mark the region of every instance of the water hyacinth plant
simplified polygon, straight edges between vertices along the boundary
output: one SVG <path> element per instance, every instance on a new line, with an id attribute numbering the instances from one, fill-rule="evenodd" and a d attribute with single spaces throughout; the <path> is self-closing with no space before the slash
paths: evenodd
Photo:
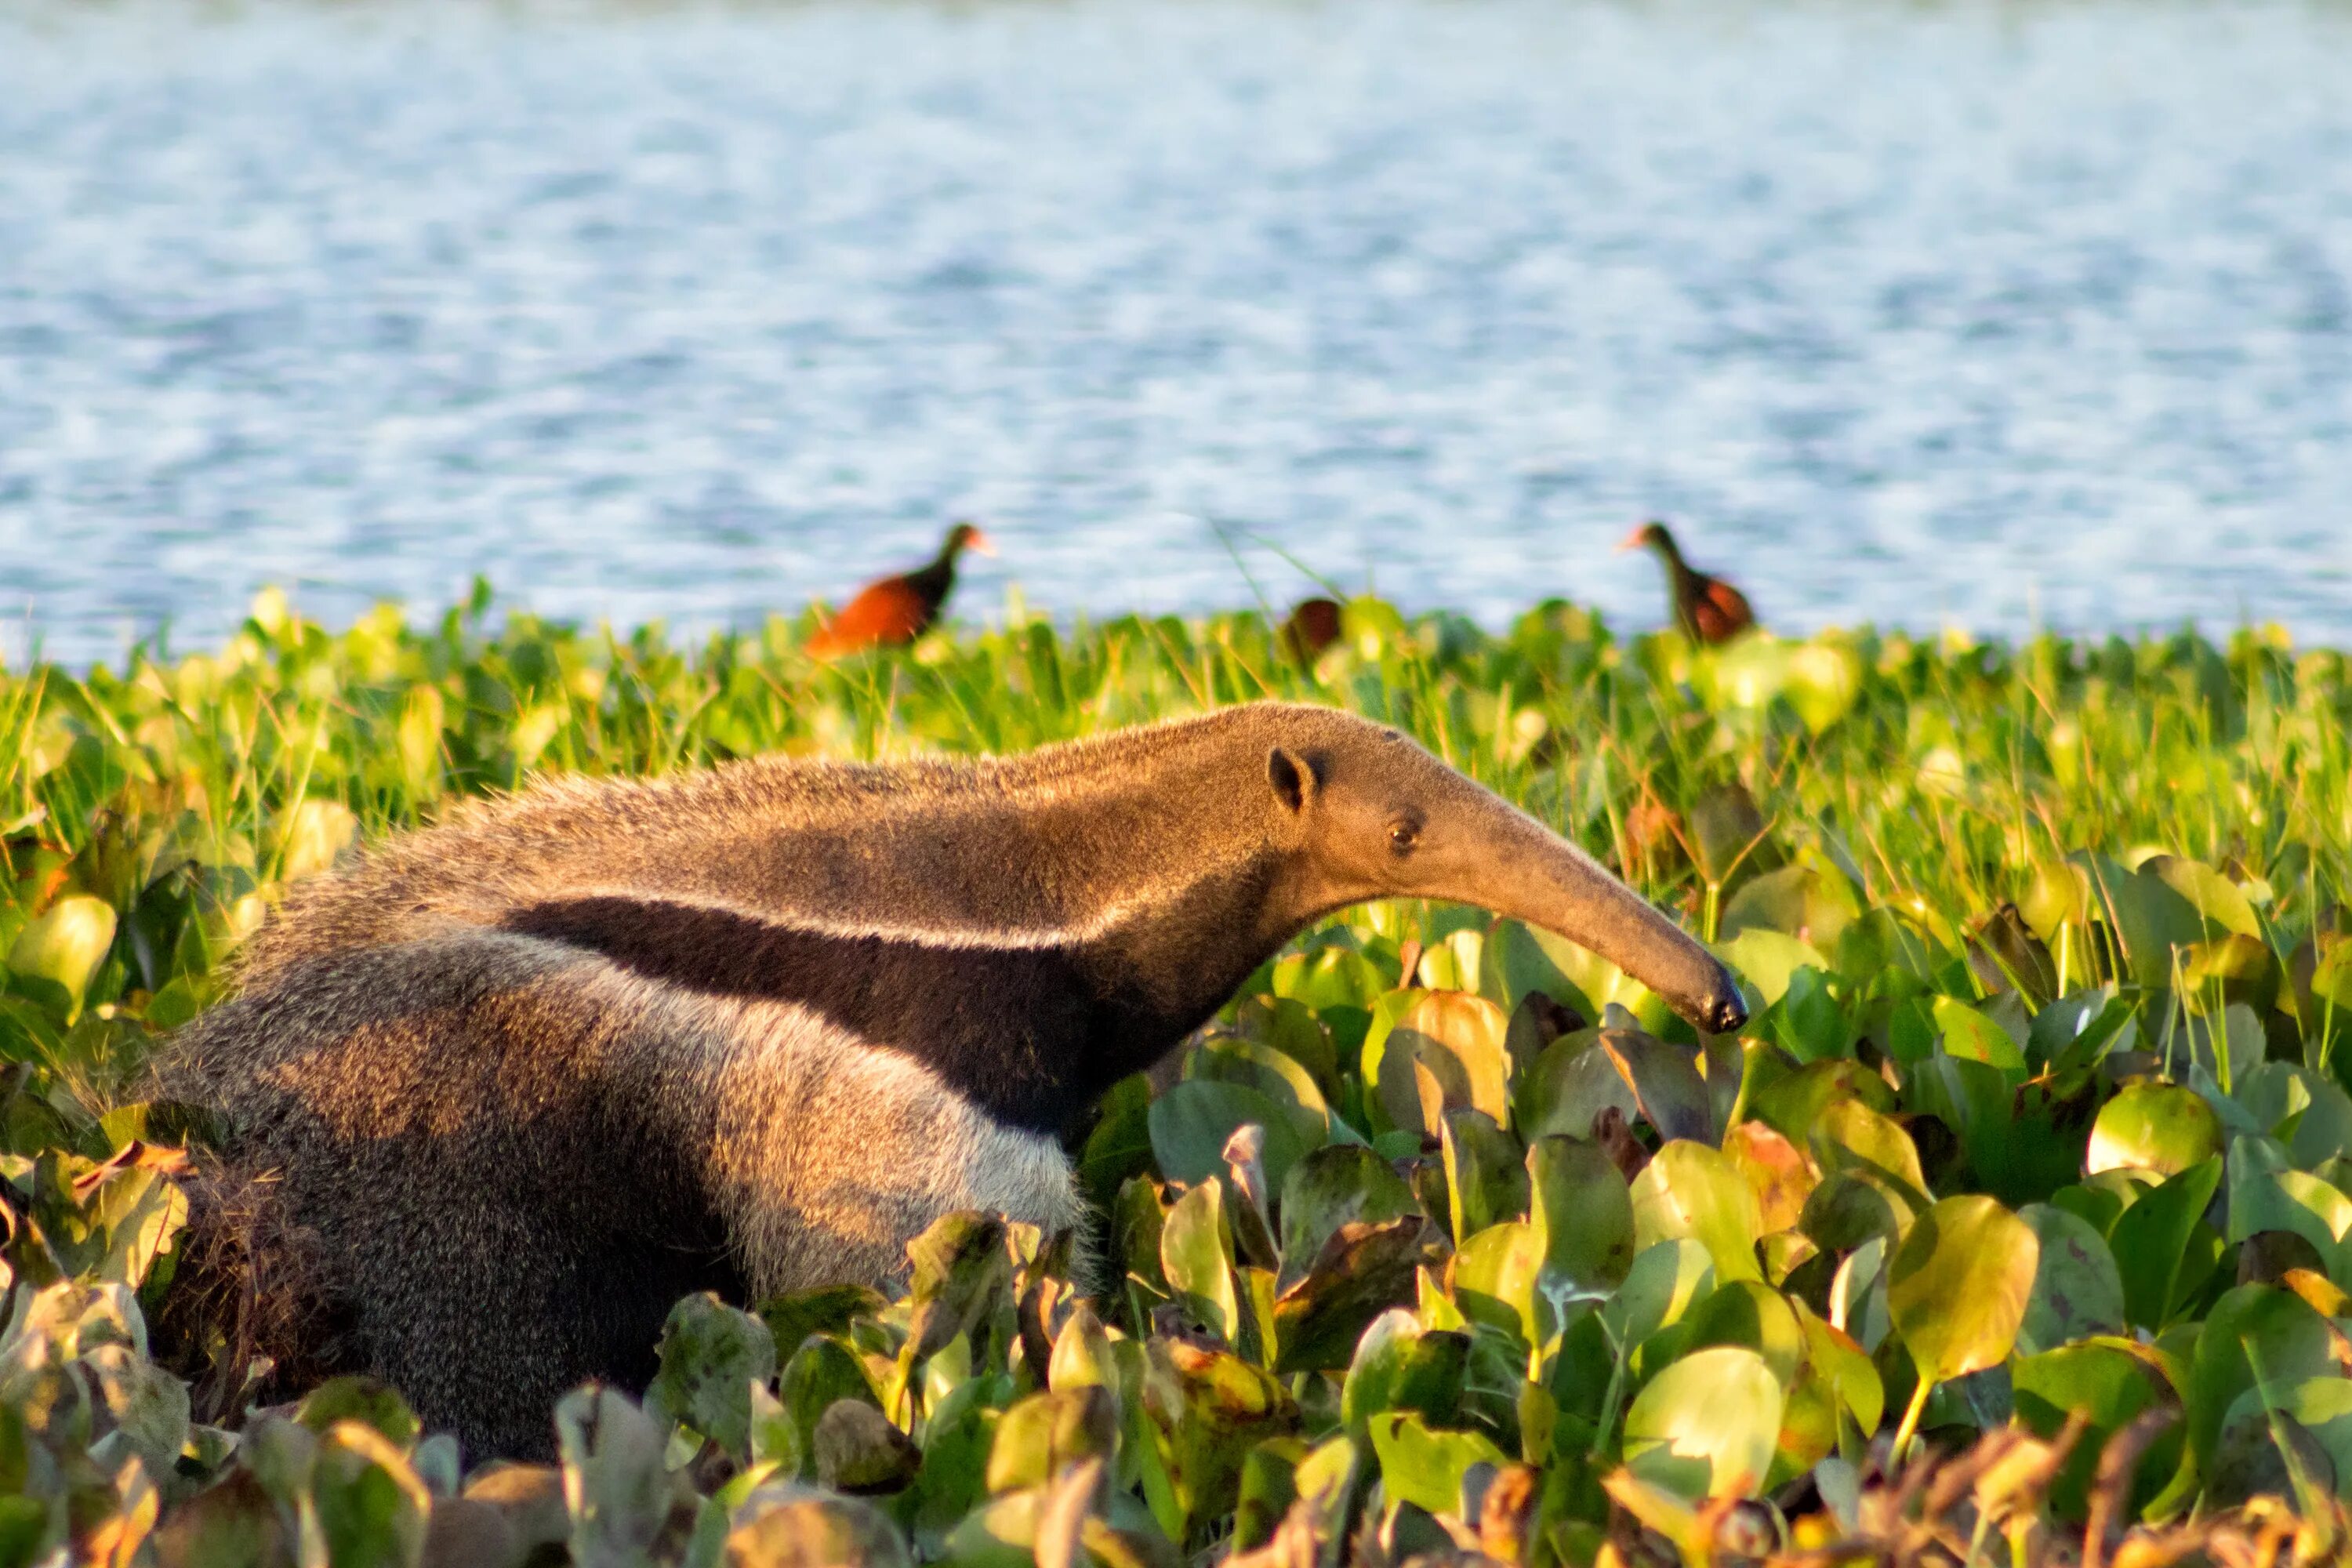
<path id="1" fill-rule="evenodd" d="M 2341 1551 L 2352 1474 L 2352 966 L 2345 659 L 2269 634 L 2006 647 L 1866 633 L 1694 648 L 1676 634 L 1622 639 L 1572 605 L 1540 605 L 1503 634 L 1362 600 L 1307 668 L 1259 614 L 1054 627 L 1011 608 L 998 630 L 931 634 L 908 652 L 818 664 L 793 621 L 693 647 L 489 615 L 487 595 L 426 628 L 387 608 L 332 635 L 271 594 L 218 652 L 0 674 L 0 1144 L 7 1314 L 0 1349 L 0 1563 L 657 1563 L 1323 1564 L 1486 1557 L 1507 1563 L 2275 1561 Z M 1586 845 L 1717 946 L 1751 994 L 1747 1031 L 1703 1040 L 1607 963 L 1546 933 L 1461 907 L 1370 905 L 1311 933 L 1267 965 L 1172 1064 L 1117 1086 L 1070 1152 L 1101 1221 L 1087 1239 L 957 1215 L 919 1239 L 898 1300 L 846 1287 L 764 1302 L 680 1301 L 646 1390 L 579 1389 L 551 1413 L 558 1465 L 475 1467 L 387 1389 L 350 1378 L 285 1390 L 221 1340 L 166 1345 L 199 1123 L 143 1092 L 142 1064 L 231 982 L 236 948 L 284 891 L 353 845 L 541 770 L 658 773 L 771 750 L 851 758 L 1026 746 L 1266 695 L 1335 702 L 1383 718 Z"/>

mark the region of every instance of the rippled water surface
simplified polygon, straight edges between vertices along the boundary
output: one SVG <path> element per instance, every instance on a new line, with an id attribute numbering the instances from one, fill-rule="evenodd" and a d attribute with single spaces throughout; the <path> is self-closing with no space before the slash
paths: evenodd
<path id="1" fill-rule="evenodd" d="M 887 4 L 564 16 L 397 5 L 193 14 L 23 7 L 0 16 L 0 649 L 101 658 L 168 619 L 177 647 L 217 637 L 268 579 L 332 621 L 383 595 L 446 604 L 477 571 L 543 612 L 692 624 L 744 621 L 924 552 L 950 516 L 982 518 L 1004 549 L 971 579 L 967 612 L 992 612 L 1009 581 L 1056 611 L 1183 608 L 1290 596 L 1316 573 L 1491 619 L 1554 591 L 1656 620 L 1654 574 L 1607 547 L 1643 513 L 1674 517 L 1785 626 L 1860 620 L 2084 628 L 2280 617 L 2304 636 L 2352 640 L 2352 16 L 2285 5 L 1782 6 L 1396 0 L 1298 5 L 1081 0 L 943 11 Z"/>

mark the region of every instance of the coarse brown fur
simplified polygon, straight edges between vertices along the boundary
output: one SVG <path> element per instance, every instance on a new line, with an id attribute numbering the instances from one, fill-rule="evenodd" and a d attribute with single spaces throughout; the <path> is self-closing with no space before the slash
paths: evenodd
<path id="1" fill-rule="evenodd" d="M 242 995 L 187 1028 L 171 1070 L 185 1095 L 224 1114 L 232 1160 L 275 1175 L 287 1224 L 317 1238 L 352 1327 L 335 1349 L 343 1364 L 387 1376 L 478 1452 L 543 1452 L 551 1398 L 584 1377 L 644 1378 L 662 1317 L 677 1295 L 704 1287 L 755 1296 L 830 1280 L 894 1281 L 909 1238 L 942 1212 L 981 1206 L 1056 1227 L 1083 1218 L 1055 1134 L 1116 1079 L 1165 1055 L 1288 937 L 1332 909 L 1388 893 L 1466 899 L 1553 927 L 1612 957 L 1710 1028 L 1738 1021 L 1738 994 L 1713 958 L 1570 846 L 1390 730 L 1333 710 L 1263 703 L 1003 759 L 857 767 L 761 758 L 668 781 L 551 783 L 387 843 L 343 873 L 304 889 L 251 945 Z"/>
<path id="2" fill-rule="evenodd" d="M 289 1218 L 275 1173 L 258 1173 L 205 1152 L 180 1180 L 190 1205 L 170 1289 L 161 1302 L 152 1327 L 157 1352 L 192 1375 L 191 1405 L 195 1419 L 215 1424 L 232 1418 L 264 1393 L 290 1394 L 317 1384 L 338 1369 L 339 1352 L 350 1327 L 338 1311 L 348 1294 L 329 1276 L 334 1256 L 318 1236 Z"/>

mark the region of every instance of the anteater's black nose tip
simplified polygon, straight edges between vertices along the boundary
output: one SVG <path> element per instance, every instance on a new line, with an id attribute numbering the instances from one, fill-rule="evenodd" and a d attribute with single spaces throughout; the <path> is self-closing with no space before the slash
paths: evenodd
<path id="1" fill-rule="evenodd" d="M 1748 1022 L 1749 1015 L 1743 1000 L 1737 991 L 1733 991 L 1714 1002 L 1710 1009 L 1710 1033 L 1725 1034 L 1736 1031 Z"/>

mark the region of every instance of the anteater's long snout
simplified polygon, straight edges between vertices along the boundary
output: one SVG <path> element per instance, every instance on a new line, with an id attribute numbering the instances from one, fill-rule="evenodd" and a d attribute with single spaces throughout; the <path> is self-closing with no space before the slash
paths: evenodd
<path id="1" fill-rule="evenodd" d="M 1541 926 L 1600 953 L 1658 994 L 1694 1027 L 1711 1034 L 1731 1033 L 1748 1022 L 1748 1009 L 1731 973 L 1708 950 L 1580 850 L 1522 814 L 1511 810 L 1502 864 L 1486 873 L 1497 879 L 1477 900 L 1504 914 Z"/>

